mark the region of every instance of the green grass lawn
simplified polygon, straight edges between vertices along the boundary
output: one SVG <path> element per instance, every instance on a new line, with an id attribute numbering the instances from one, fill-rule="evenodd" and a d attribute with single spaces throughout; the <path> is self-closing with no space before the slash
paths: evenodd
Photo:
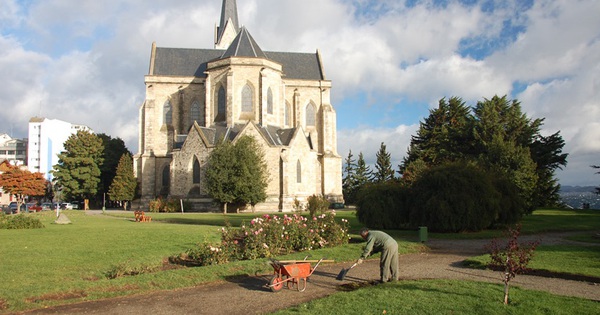
<path id="1" fill-rule="evenodd" d="M 30 214 L 41 219 L 46 227 L 42 229 L 22 230 L 0 230 L 0 264 L 2 271 L 0 278 L 0 312 L 11 312 L 88 300 L 168 289 L 188 287 L 237 275 L 243 275 L 273 271 L 263 260 L 234 262 L 225 265 L 165 270 L 109 280 L 105 275 L 119 266 L 153 269 L 159 268 L 167 257 L 183 252 L 200 242 L 219 242 L 220 228 L 227 223 L 238 226 L 261 214 L 174 214 L 152 213 L 153 223 L 133 223 L 133 213 L 117 214 L 107 210 L 107 215 L 88 215 L 81 211 L 63 211 L 73 221 L 70 225 L 53 224 L 55 217 L 53 212 Z M 550 230 L 592 230 L 600 227 L 600 212 L 543 210 L 525 218 L 524 233 L 532 233 Z M 582 256 L 581 260 L 573 267 L 576 273 L 600 273 L 600 266 L 594 265 L 598 260 L 597 252 L 584 255 L 580 249 L 568 247 L 554 250 L 546 260 L 539 254 L 541 267 L 549 267 L 553 263 L 559 268 L 566 268 L 565 260 L 572 260 L 573 255 Z M 325 257 L 339 261 L 352 261 L 360 251 L 363 244 L 352 242 L 344 246 L 318 250 L 311 253 L 314 257 Z M 389 231 L 399 242 L 401 254 L 417 251 L 421 248 L 416 231 Z M 350 220 L 353 239 L 358 239 L 357 233 L 361 226 L 355 217 L 353 211 L 338 211 L 338 217 Z M 499 231 L 464 234 L 457 237 L 480 237 Z M 285 259 L 303 258 L 307 253 L 298 253 L 280 258 Z M 445 234 L 429 234 L 433 237 L 445 237 Z M 555 253 L 565 254 L 557 261 Z M 577 267 L 586 265 L 585 269 Z"/>
<path id="2" fill-rule="evenodd" d="M 524 290 L 517 287 L 511 288 L 511 299 L 509 305 L 503 305 L 503 285 L 477 282 L 450 280 L 421 280 L 419 281 L 402 281 L 367 287 L 350 292 L 340 292 L 325 298 L 301 304 L 295 307 L 280 311 L 274 314 L 389 314 L 404 314 L 408 315 L 421 314 L 484 314 L 488 315 L 501 314 L 521 314 L 525 315 L 546 314 L 598 314 L 599 310 L 598 302 L 582 299 L 557 296 L 538 291 Z"/>

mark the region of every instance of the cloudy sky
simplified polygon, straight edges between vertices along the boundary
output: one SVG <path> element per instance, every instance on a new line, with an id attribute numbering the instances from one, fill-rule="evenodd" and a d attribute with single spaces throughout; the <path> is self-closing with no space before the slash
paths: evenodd
<path id="1" fill-rule="evenodd" d="M 498 95 L 520 100 L 527 115 L 532 118 L 545 118 L 543 132 L 546 136 L 559 130 L 566 143 L 564 151 L 569 153 L 568 166 L 557 174 L 562 185 L 598 185 L 600 178 L 589 165 L 600 164 L 600 1 L 588 0 L 238 0 L 239 19 L 265 51 L 314 52 L 319 49 L 323 57 L 326 77 L 333 83 L 332 101 L 338 117 L 338 153 L 345 158 L 351 149 L 355 157 L 362 152 L 368 163 L 373 163 L 381 142 L 385 143 L 395 165 L 399 164 L 419 124 L 442 97 L 460 96 L 472 107 L 478 101 Z M 96 132 L 122 138 L 132 152 L 137 153 L 138 110 L 144 99 L 144 77 L 148 72 L 151 43 L 156 42 L 159 47 L 213 48 L 215 23 L 220 19 L 221 0 L 1 0 L 0 8 L 0 132 L 19 138 L 27 137 L 27 123 L 33 115 L 89 125 Z"/>

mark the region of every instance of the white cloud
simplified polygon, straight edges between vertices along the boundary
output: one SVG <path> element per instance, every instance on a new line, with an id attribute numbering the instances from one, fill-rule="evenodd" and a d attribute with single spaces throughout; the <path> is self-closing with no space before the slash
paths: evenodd
<path id="1" fill-rule="evenodd" d="M 346 129 L 338 131 L 338 153 L 344 160 L 351 149 L 355 160 L 362 151 L 366 164 L 374 165 L 376 160 L 376 154 L 379 150 L 382 142 L 383 142 L 392 160 L 392 168 L 397 172 L 398 166 L 402 161 L 405 156 L 410 143 L 411 135 L 415 134 L 418 129 L 418 124 L 413 125 L 400 125 L 394 128 L 375 128 L 364 126 L 360 126 L 354 129 Z"/>
<path id="2" fill-rule="evenodd" d="M 541 0 L 533 2 L 532 8 L 524 8 L 522 1 L 493 1 L 494 12 L 482 9 L 480 4 L 465 5 L 458 1 L 449 1 L 441 7 L 433 1 L 419 1 L 408 7 L 405 1 L 289 0 L 238 0 L 239 22 L 246 26 L 264 50 L 313 52 L 319 48 L 323 56 L 326 76 L 333 81 L 333 102 L 359 93 L 395 104 L 400 100 L 433 105 L 442 97 L 459 96 L 470 103 L 495 94 L 510 94 L 513 82 L 526 83 L 526 88 L 515 97 L 522 101 L 524 110 L 531 118 L 545 117 L 544 133 L 549 134 L 560 130 L 566 142 L 565 152 L 570 153 L 568 167 L 560 173 L 561 179 L 573 183 L 585 173 L 593 174 L 588 164 L 600 164 L 599 157 L 600 84 L 600 1 Z M 133 152 L 137 150 L 138 109 L 144 98 L 144 76 L 148 70 L 151 43 L 155 41 L 160 47 L 213 48 L 214 25 L 220 21 L 221 1 L 120 0 L 92 1 L 75 1 L 61 0 L 20 2 L 7 0 L 0 5 L 0 79 L 0 108 L 17 109 L 0 111 L 0 121 L 8 122 L 0 132 L 14 131 L 15 136 L 26 137 L 27 122 L 31 116 L 41 115 L 88 125 L 96 131 L 122 138 Z M 374 122 L 365 115 L 355 119 L 358 128 L 339 130 L 338 151 L 344 158 L 351 147 L 356 157 L 361 150 L 371 164 L 381 142 L 385 143 L 397 165 L 404 155 L 421 117 L 414 117 L 412 125 L 403 114 L 403 125 L 393 129 L 376 127 L 382 120 L 393 121 L 394 117 L 385 117 L 390 105 L 377 104 L 363 112 L 373 112 Z M 486 58 L 465 57 L 460 51 L 465 40 L 475 39 L 476 44 L 502 41 L 497 51 Z M 502 37 L 503 26 L 507 21 L 522 28 L 515 41 Z M 369 7 L 372 11 L 356 11 Z M 338 107 L 338 112 L 350 109 Z M 403 113 L 398 109 L 388 112 Z"/>

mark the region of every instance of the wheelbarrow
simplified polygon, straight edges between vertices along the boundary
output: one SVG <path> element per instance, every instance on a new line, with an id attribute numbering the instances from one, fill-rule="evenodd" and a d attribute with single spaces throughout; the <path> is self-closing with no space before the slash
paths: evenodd
<path id="1" fill-rule="evenodd" d="M 305 260 L 285 260 L 283 261 L 271 259 L 270 263 L 274 270 L 274 274 L 267 285 L 273 292 L 279 292 L 286 284 L 289 290 L 295 288 L 300 292 L 305 291 L 307 284 L 307 278 L 311 276 L 321 262 L 335 262 L 332 260 L 327 260 L 323 259 L 317 260 Z M 311 266 L 311 263 L 316 263 L 314 267 Z"/>

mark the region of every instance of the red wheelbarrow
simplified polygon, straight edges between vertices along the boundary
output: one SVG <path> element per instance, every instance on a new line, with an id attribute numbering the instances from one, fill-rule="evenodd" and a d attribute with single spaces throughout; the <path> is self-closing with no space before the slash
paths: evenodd
<path id="1" fill-rule="evenodd" d="M 322 259 L 318 260 L 305 260 L 288 260 L 282 261 L 271 259 L 270 263 L 274 270 L 274 274 L 269 282 L 267 286 L 274 292 L 279 292 L 284 286 L 285 283 L 289 289 L 293 289 L 295 287 L 299 292 L 303 292 L 306 288 L 307 282 L 307 278 L 311 276 L 321 262 L 335 262 L 332 260 L 326 260 Z M 314 267 L 311 266 L 311 263 L 316 263 Z"/>

